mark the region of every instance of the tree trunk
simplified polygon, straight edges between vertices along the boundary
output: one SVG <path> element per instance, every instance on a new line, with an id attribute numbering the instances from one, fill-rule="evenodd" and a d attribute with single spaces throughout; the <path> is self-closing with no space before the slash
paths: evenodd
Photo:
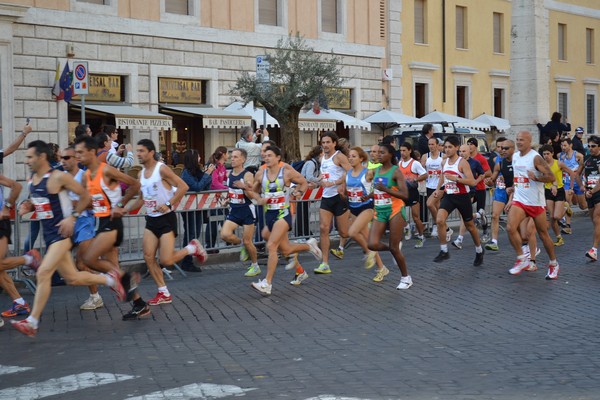
<path id="1" fill-rule="evenodd" d="M 280 124 L 281 134 L 281 148 L 283 151 L 283 160 L 289 162 L 300 160 L 301 155 L 300 152 L 299 139 L 298 112 L 293 112 L 286 115 L 285 118 L 277 118 Z"/>

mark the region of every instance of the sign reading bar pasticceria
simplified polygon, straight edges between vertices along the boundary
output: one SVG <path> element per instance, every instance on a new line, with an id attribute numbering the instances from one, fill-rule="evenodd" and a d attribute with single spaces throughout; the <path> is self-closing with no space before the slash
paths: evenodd
<path id="1" fill-rule="evenodd" d="M 86 101 L 117 102 L 124 102 L 123 96 L 122 85 L 123 80 L 122 76 L 114 75 L 105 75 L 89 74 L 89 92 L 86 96 Z M 73 96 L 73 99 L 78 99 L 80 96 Z"/>
<path id="2" fill-rule="evenodd" d="M 164 103 L 202 104 L 203 102 L 202 90 L 203 82 L 202 80 L 196 80 L 172 78 L 159 78 L 159 102 Z"/>

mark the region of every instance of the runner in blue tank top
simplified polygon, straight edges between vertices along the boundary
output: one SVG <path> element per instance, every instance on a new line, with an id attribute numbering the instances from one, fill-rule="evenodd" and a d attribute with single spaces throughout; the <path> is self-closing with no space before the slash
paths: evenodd
<path id="1" fill-rule="evenodd" d="M 21 263 L 37 267 L 37 288 L 31 313 L 27 319 L 19 321 L 11 320 L 12 325 L 22 333 L 28 336 L 35 336 L 40 318 L 51 292 L 51 277 L 57 270 L 69 285 L 85 286 L 94 285 L 108 285 L 115 291 L 119 300 L 125 300 L 125 294 L 116 269 L 105 275 L 81 271 L 77 271 L 71 253 L 73 244 L 71 239 L 77 218 L 87 207 L 91 200 L 89 193 L 68 174 L 61 171 L 51 169 L 49 162 L 52 152 L 47 143 L 38 140 L 29 143 L 25 159 L 33 174 L 31 179 L 29 200 L 22 203 L 18 213 L 22 215 L 34 211 L 41 224 L 47 248 L 46 253 L 41 263 L 36 259 L 32 264 L 32 257 L 38 258 L 40 254 L 14 258 Z M 80 197 L 77 207 L 74 209 L 66 191 L 71 191 Z"/>

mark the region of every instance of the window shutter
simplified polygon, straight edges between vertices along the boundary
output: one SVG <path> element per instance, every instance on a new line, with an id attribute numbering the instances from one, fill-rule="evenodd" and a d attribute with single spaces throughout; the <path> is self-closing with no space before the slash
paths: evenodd
<path id="1" fill-rule="evenodd" d="M 386 16 L 386 1 L 384 0 L 380 0 L 379 9 L 379 26 L 380 38 L 385 40 L 386 36 L 386 29 L 387 25 Z"/>
<path id="2" fill-rule="evenodd" d="M 337 0 L 321 0 L 321 5 L 322 31 L 327 32 L 338 33 L 337 20 Z"/>
<path id="3" fill-rule="evenodd" d="M 189 15 L 188 2 L 188 0 L 165 0 L 165 12 L 175 14 L 185 15 Z"/>
<path id="4" fill-rule="evenodd" d="M 594 29 L 587 28 L 586 31 L 586 63 L 591 64 L 595 63 L 594 62 L 594 51 L 593 53 L 594 45 Z"/>
<path id="5" fill-rule="evenodd" d="M 566 36 L 566 25 L 564 24 L 558 24 L 558 59 L 561 60 L 566 60 L 565 42 Z"/>
<path id="6" fill-rule="evenodd" d="M 259 24 L 264 25 L 278 26 L 277 16 L 278 12 L 277 7 L 277 0 L 259 0 Z"/>
<path id="7" fill-rule="evenodd" d="M 502 23 L 503 21 L 502 14 L 498 13 L 493 13 L 493 44 L 495 53 L 503 53 L 502 38 Z"/>
<path id="8" fill-rule="evenodd" d="M 465 8 L 457 5 L 456 10 L 456 47 L 461 49 L 465 49 L 464 25 L 465 23 Z"/>
<path id="9" fill-rule="evenodd" d="M 414 14 L 415 43 L 421 43 L 421 44 L 425 43 L 425 30 L 424 23 L 425 19 L 424 17 L 425 7 L 424 0 L 415 0 L 414 7 L 415 5 Z"/>

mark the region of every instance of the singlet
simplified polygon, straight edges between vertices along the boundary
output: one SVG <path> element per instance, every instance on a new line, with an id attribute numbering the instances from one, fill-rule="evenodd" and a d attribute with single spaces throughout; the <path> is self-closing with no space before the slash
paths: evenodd
<path id="1" fill-rule="evenodd" d="M 352 170 L 348 171 L 346 178 L 346 186 L 349 205 L 352 208 L 358 208 L 372 203 L 373 199 L 369 199 L 363 202 L 361 197 L 370 194 L 372 190 L 372 183 L 366 181 L 366 173 L 368 172 L 368 168 L 364 168 L 357 177 L 353 176 Z"/>
<path id="2" fill-rule="evenodd" d="M 104 181 L 103 171 L 106 164 L 101 162 L 94 179 L 91 179 L 91 172 L 89 169 L 85 172 L 87 180 L 87 188 L 92 198 L 92 205 L 94 216 L 98 218 L 111 216 L 112 207 L 119 203 L 122 197 L 121 188 L 118 183 L 114 183 L 114 187 L 108 187 Z"/>
<path id="3" fill-rule="evenodd" d="M 289 212 L 289 195 L 285 189 L 284 172 L 284 167 L 281 167 L 274 181 L 270 181 L 268 177 L 268 169 L 263 170 L 262 185 L 262 189 L 263 197 L 267 198 L 267 203 L 265 206 L 266 212 L 275 211 L 282 211 Z"/>
<path id="4" fill-rule="evenodd" d="M 572 157 L 568 158 L 566 153 L 560 153 L 558 159 L 561 161 L 569 168 L 573 171 L 577 171 L 579 167 L 579 165 L 577 161 L 577 152 L 573 151 Z M 563 178 L 565 184 L 569 185 L 570 183 L 570 175 L 566 173 L 562 172 L 562 180 Z"/>
<path id="5" fill-rule="evenodd" d="M 416 180 L 418 177 L 418 175 L 412 171 L 412 166 L 415 161 L 415 160 L 411 158 L 407 163 L 407 165 L 405 161 L 401 160 L 399 163 L 399 167 L 402 173 L 408 181 L 409 180 Z"/>
<path id="6" fill-rule="evenodd" d="M 427 153 L 427 158 L 425 164 L 425 168 L 427 172 L 426 188 L 431 189 L 437 189 L 437 188 L 442 171 L 442 165 L 443 159 L 440 152 L 436 158 L 431 158 L 431 153 Z"/>
<path id="7" fill-rule="evenodd" d="M 550 169 L 554 176 L 555 176 L 556 184 L 557 188 L 561 188 L 564 186 L 562 178 L 562 171 L 559 166 L 559 161 L 553 158 L 553 162 L 551 166 L 550 164 Z M 544 184 L 545 189 L 551 189 L 551 188 L 554 184 L 553 182 L 549 182 Z"/>
<path id="8" fill-rule="evenodd" d="M 141 191 L 143 195 L 144 203 L 146 210 L 146 215 L 150 217 L 156 217 L 168 214 L 171 210 L 166 213 L 162 213 L 156 210 L 158 206 L 163 205 L 170 201 L 173 196 L 174 192 L 173 188 L 166 189 L 160 174 L 160 169 L 164 164 L 161 162 L 157 162 L 149 178 L 145 178 L 145 174 L 146 168 L 143 168 L 140 175 Z"/>
<path id="9" fill-rule="evenodd" d="M 321 162 L 320 170 L 323 181 L 334 182 L 342 177 L 345 171 L 342 167 L 335 164 L 334 162 L 334 158 L 340 151 L 336 151 L 329 159 L 325 158 L 325 156 L 322 157 Z M 333 185 L 332 187 L 323 187 L 322 198 L 330 198 L 336 196 L 338 193 L 338 185 Z"/>
<path id="10" fill-rule="evenodd" d="M 248 172 L 245 168 L 238 175 L 234 175 L 232 170 L 227 180 L 229 204 L 232 209 L 249 206 L 251 204 L 251 200 L 245 195 L 244 190 L 236 187 L 234 182 L 240 181 L 244 184 L 243 176 Z"/>
<path id="11" fill-rule="evenodd" d="M 520 152 L 515 152 L 513 156 L 514 185 L 515 189 L 514 196 L 514 200 L 529 206 L 545 206 L 544 183 L 530 180 L 528 176 L 528 171 L 535 171 L 534 158 L 539 155 L 535 150 L 531 149 L 523 157 Z"/>
<path id="12" fill-rule="evenodd" d="M 405 203 L 400 199 L 392 196 L 385 192 L 377 190 L 374 186 L 374 203 L 375 209 L 380 211 L 393 210 L 403 207 Z M 382 174 L 380 172 L 381 166 L 376 169 L 373 181 L 373 185 L 380 183 L 393 190 L 398 190 L 398 187 L 394 185 L 393 175 L 398 166 L 394 165 L 388 171 Z"/>
<path id="13" fill-rule="evenodd" d="M 44 238 L 48 246 L 51 244 L 64 239 L 58 231 L 59 229 L 58 224 L 66 217 L 72 214 L 73 209 L 71 200 L 66 190 L 62 190 L 56 194 L 49 193 L 47 187 L 47 182 L 53 171 L 51 170 L 45 174 L 40 182 L 36 186 L 33 182 L 33 179 L 30 180 L 29 185 L 30 194 L 29 198 L 33 204 L 36 214 L 37 219 L 41 221 Z"/>
<path id="14" fill-rule="evenodd" d="M 585 178 L 584 183 L 587 189 L 591 190 L 597 185 L 600 180 L 600 156 L 596 156 L 588 155 L 585 159 L 584 164 L 584 168 Z"/>
<path id="15" fill-rule="evenodd" d="M 500 170 L 502 175 L 504 179 L 504 183 L 505 187 L 511 187 L 513 186 L 514 176 L 512 164 L 512 158 L 510 161 L 506 158 L 503 158 L 501 162 Z"/>
<path id="16" fill-rule="evenodd" d="M 0 185 L 0 210 L 2 210 L 4 206 L 4 195 L 3 193 L 4 187 Z"/>
<path id="17" fill-rule="evenodd" d="M 82 179 L 85 172 L 84 170 L 80 169 L 79 169 L 76 175 L 73 176 L 74 180 L 80 184 L 82 183 Z M 71 191 L 67 191 L 68 195 L 72 202 L 78 202 L 80 198 L 79 195 L 78 195 Z M 80 215 L 80 217 L 85 217 L 89 216 L 88 210 L 84 210 Z M 65 173 L 69 173 L 66 170 Z"/>
<path id="18" fill-rule="evenodd" d="M 506 188 L 506 183 L 503 177 L 502 170 L 502 164 L 504 160 L 505 159 L 500 156 L 499 155 L 494 158 L 494 163 L 500 165 L 500 171 L 496 179 L 495 185 L 497 189 L 501 190 L 505 190 Z"/>
<path id="19" fill-rule="evenodd" d="M 455 181 L 450 181 L 445 179 L 444 186 L 445 193 L 449 195 L 456 194 L 464 194 L 469 193 L 470 189 L 469 186 L 459 183 Z M 459 171 L 459 165 L 462 158 L 458 156 L 454 164 L 450 164 L 449 158 L 447 158 L 443 166 L 442 174 L 445 175 L 446 174 L 455 175 L 461 178 L 465 177 L 463 173 Z"/>

